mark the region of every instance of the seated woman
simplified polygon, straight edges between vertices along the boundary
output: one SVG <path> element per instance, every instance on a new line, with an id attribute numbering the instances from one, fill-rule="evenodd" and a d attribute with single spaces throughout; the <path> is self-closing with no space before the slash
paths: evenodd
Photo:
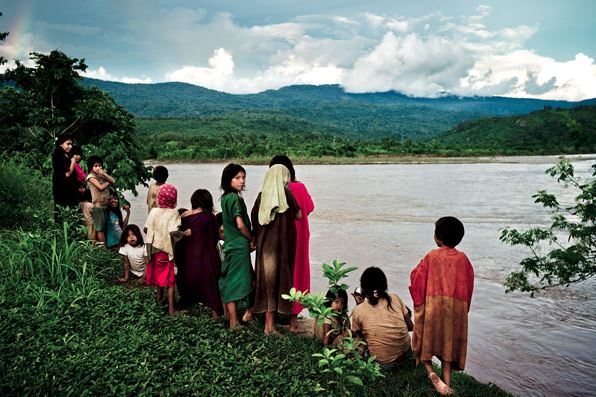
<path id="1" fill-rule="evenodd" d="M 387 278 L 381 269 L 374 267 L 369 267 L 363 272 L 360 281 L 364 301 L 355 307 L 352 316 L 352 329 L 356 335 L 363 337 L 367 343 L 370 354 L 374 355 L 383 368 L 387 369 L 392 368 L 403 362 L 407 354 L 411 349 L 411 343 L 409 333 L 413 328 L 410 311 L 398 296 L 387 292 Z"/>

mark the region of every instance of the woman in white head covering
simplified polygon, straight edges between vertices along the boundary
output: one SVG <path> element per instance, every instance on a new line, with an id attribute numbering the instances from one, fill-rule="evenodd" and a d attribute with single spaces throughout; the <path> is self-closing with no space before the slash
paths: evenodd
<path id="1" fill-rule="evenodd" d="M 271 167 L 267 172 L 265 176 L 262 189 L 257 198 L 252 210 L 252 222 L 255 229 L 257 254 L 255 268 L 256 276 L 255 302 L 252 313 L 265 313 L 265 335 L 276 333 L 274 321 L 274 313 L 291 314 L 292 304 L 280 296 L 287 294 L 292 286 L 293 280 L 293 268 L 296 244 L 296 234 L 295 219 L 301 219 L 300 208 L 287 185 L 290 179 L 290 172 L 285 166 L 278 164 Z"/>

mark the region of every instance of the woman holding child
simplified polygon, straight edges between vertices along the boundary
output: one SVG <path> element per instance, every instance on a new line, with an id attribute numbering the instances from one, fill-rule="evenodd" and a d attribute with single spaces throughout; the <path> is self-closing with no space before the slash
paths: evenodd
<path id="1" fill-rule="evenodd" d="M 289 293 L 293 283 L 293 273 L 296 245 L 296 232 L 295 219 L 300 219 L 302 215 L 299 206 L 287 185 L 290 180 L 290 173 L 287 167 L 280 164 L 275 164 L 267 171 L 263 184 L 262 190 L 258 195 L 252 210 L 252 221 L 255 228 L 257 254 L 255 267 L 256 277 L 255 303 L 252 309 L 253 313 L 265 313 L 265 335 L 277 333 L 274 322 L 274 315 L 276 311 L 283 314 L 291 314 L 292 303 L 284 299 L 280 295 Z"/>
<path id="2" fill-rule="evenodd" d="M 77 175 L 75 169 L 76 162 L 74 157 L 69 156 L 73 146 L 73 139 L 67 135 L 61 135 L 57 137 L 54 151 L 52 153 L 52 159 L 53 173 L 52 177 L 53 189 L 53 195 L 55 206 L 68 207 L 76 207 L 79 203 L 77 186 L 78 188 Z"/>

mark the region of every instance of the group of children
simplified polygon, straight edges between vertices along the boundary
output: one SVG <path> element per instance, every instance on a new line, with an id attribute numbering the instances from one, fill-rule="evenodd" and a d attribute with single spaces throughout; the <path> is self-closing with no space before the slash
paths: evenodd
<path id="1" fill-rule="evenodd" d="M 434 387 L 441 395 L 451 394 L 451 370 L 464 370 L 467 344 L 467 316 L 470 306 L 474 280 L 473 268 L 465 254 L 455 249 L 464 236 L 463 224 L 454 217 L 445 217 L 436 221 L 434 239 L 439 248 L 430 251 L 412 271 L 410 291 L 414 307 L 414 321 L 412 326 L 411 312 L 397 295 L 387 293 L 387 280 L 380 269 L 368 268 L 361 279 L 362 290 L 355 291 L 354 297 L 357 303 L 350 326 L 347 294 L 340 288 L 328 293 L 329 304 L 337 313 L 336 320 L 324 322 L 321 335 L 325 345 L 342 336 L 335 330 L 353 328 L 376 349 L 375 356 L 383 357 L 383 351 L 379 350 L 396 343 L 382 337 L 375 341 L 373 335 L 385 335 L 374 328 L 384 327 L 388 322 L 400 336 L 399 345 L 410 347 L 409 331 L 413 331 L 411 345 L 418 361 L 423 364 Z M 154 167 L 155 183 L 149 187 L 147 201 L 149 213 L 145 226 L 145 240 L 138 225 L 128 225 L 129 208 L 125 208 L 127 215 L 122 220 L 117 197 L 108 193 L 108 188 L 115 180 L 103 171 L 101 159 L 91 156 L 88 162 L 90 172 L 86 179 L 91 195 L 93 225 L 90 236 L 111 245 L 115 240 L 105 226 L 113 222 L 121 227 L 117 245 L 124 259 L 124 274 L 120 281 L 127 282 L 131 276 L 157 287 L 157 300 L 161 301 L 166 287 L 169 313 L 174 313 L 175 247 L 177 241 L 192 234 L 191 229 L 182 230 L 180 213 L 177 209 L 177 192 L 175 187 L 166 183 L 168 173 L 165 167 Z M 250 252 L 264 245 L 256 239 L 242 194 L 247 174 L 239 164 L 229 164 L 223 171 L 221 181 L 222 190 L 220 224 L 221 238 L 226 238 L 221 253 L 221 264 L 217 288 L 225 312 L 229 317 L 230 328 L 236 328 L 243 321 L 251 321 L 255 306 L 255 287 L 258 283 L 251 263 Z M 258 197 L 257 210 L 253 210 L 253 227 L 257 221 L 262 227 L 271 223 L 285 211 L 290 211 L 289 220 L 300 218 L 300 209 L 284 191 L 290 174 L 276 166 L 270 172 L 280 176 L 266 176 L 262 195 L 266 188 L 267 178 L 279 179 L 271 183 L 279 184 L 272 197 Z M 266 314 L 265 334 L 274 333 L 275 329 L 268 316 L 281 304 L 267 301 L 266 308 L 258 311 Z M 279 279 L 280 269 L 265 267 L 263 280 Z M 431 359 L 437 356 L 442 364 L 442 379 L 434 372 Z M 403 357 L 403 347 L 388 359 L 390 364 Z M 279 285 L 274 288 L 276 296 L 288 292 L 280 290 Z M 244 313 L 241 320 L 237 312 L 242 309 Z M 284 196 L 287 201 L 281 205 L 277 200 L 283 201 Z M 393 325 L 396 317 L 399 324 Z"/>

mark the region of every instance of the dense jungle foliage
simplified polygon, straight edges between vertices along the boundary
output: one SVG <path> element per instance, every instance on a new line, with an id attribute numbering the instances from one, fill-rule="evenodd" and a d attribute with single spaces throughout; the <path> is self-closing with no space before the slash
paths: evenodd
<path id="1" fill-rule="evenodd" d="M 285 153 L 299 160 L 308 161 L 327 156 L 348 158 L 420 155 L 449 156 L 562 154 L 567 153 L 596 153 L 596 105 L 571 109 L 545 109 L 525 115 L 482 119 L 462 123 L 447 133 L 425 140 L 416 140 L 397 138 L 366 139 L 346 137 L 339 132 L 339 128 L 329 129 L 319 124 L 285 115 L 265 112 L 240 112 L 227 115 L 201 118 L 136 118 L 137 131 L 145 143 L 145 157 L 166 160 L 216 161 L 233 158 L 258 161 L 277 153 Z"/>

